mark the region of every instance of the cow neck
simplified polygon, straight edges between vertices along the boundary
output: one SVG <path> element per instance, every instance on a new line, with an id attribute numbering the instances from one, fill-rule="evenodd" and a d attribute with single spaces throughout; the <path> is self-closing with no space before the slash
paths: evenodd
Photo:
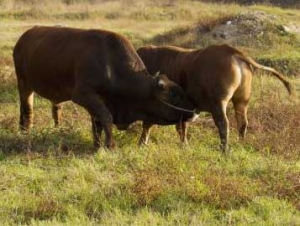
<path id="1" fill-rule="evenodd" d="M 118 105 L 114 110 L 114 117 L 118 117 L 117 119 L 118 123 L 131 123 L 138 120 L 145 120 L 149 118 L 149 114 L 144 110 L 147 108 L 148 102 L 149 101 L 141 100 L 134 101 L 126 99 L 122 99 L 124 100 L 119 100 Z"/>
<path id="2" fill-rule="evenodd" d="M 177 72 L 177 68 L 178 68 L 180 63 L 178 60 L 179 55 L 178 51 L 172 50 L 167 51 L 169 52 L 162 51 L 155 53 L 160 55 L 161 56 L 157 56 L 157 61 L 156 63 L 157 67 L 155 70 L 155 71 L 159 71 L 162 73 L 167 75 L 169 79 L 170 79 L 178 83 L 176 76 Z"/>
<path id="3" fill-rule="evenodd" d="M 134 78 L 132 82 L 133 85 L 130 88 L 130 93 L 132 94 L 132 98 L 142 101 L 151 97 L 156 84 L 155 79 L 147 72 L 141 71 L 143 72 L 136 73 L 133 76 Z"/>

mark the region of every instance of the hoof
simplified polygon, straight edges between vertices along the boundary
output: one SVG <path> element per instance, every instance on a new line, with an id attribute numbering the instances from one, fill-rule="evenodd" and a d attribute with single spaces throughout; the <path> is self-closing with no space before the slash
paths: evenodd
<path id="1" fill-rule="evenodd" d="M 148 146 L 149 145 L 148 141 L 146 142 L 147 141 L 142 141 L 140 140 L 138 144 L 140 146 Z"/>

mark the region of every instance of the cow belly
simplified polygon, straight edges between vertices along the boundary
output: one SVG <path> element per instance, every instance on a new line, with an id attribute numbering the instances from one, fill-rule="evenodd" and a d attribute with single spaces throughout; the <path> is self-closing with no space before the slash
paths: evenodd
<path id="1" fill-rule="evenodd" d="M 54 92 L 52 91 L 48 92 L 44 90 L 38 89 L 34 89 L 34 92 L 43 97 L 49 100 L 54 103 L 59 103 L 71 100 L 71 97 L 73 97 L 69 94 L 58 92 Z"/>
<path id="2" fill-rule="evenodd" d="M 72 96 L 72 94 L 73 86 L 68 85 L 61 82 L 57 79 L 45 76 L 39 76 L 41 77 L 35 76 L 30 76 L 31 79 L 30 79 L 29 83 L 34 92 L 43 97 L 55 103 L 58 103 L 70 100 Z"/>

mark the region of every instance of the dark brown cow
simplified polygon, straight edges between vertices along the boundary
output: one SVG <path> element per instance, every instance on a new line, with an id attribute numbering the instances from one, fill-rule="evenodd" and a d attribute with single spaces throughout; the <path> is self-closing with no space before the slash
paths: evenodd
<path id="1" fill-rule="evenodd" d="M 49 100 L 53 103 L 53 118 L 58 125 L 60 102 L 71 100 L 85 108 L 91 116 L 95 147 L 100 147 L 100 136 L 103 128 L 106 136 L 105 144 L 109 149 L 115 145 L 112 136 L 112 123 L 119 124 L 125 124 L 140 120 L 150 123 L 167 124 L 175 123 L 192 117 L 192 113 L 177 110 L 165 104 L 167 103 L 187 109 L 192 109 L 191 105 L 182 89 L 178 85 L 161 75 L 151 76 L 131 44 L 122 36 L 112 32 L 101 30 L 88 30 L 52 27 L 34 27 L 23 34 L 15 46 L 13 55 L 17 77 L 21 104 L 20 109 L 20 127 L 26 130 L 31 127 L 33 115 L 33 96 L 34 92 Z"/>
<path id="2" fill-rule="evenodd" d="M 243 138 L 246 132 L 248 123 L 247 116 L 247 108 L 251 93 L 252 67 L 268 71 L 281 80 L 290 93 L 292 88 L 289 82 L 281 75 L 273 69 L 259 64 L 236 49 L 227 45 L 218 45 L 196 50 L 190 50 L 177 47 L 167 46 L 160 47 L 152 46 L 141 47 L 137 51 L 150 73 L 155 71 L 159 71 L 165 74 L 172 80 L 179 84 L 184 89 L 199 111 L 206 111 L 211 113 L 215 123 L 218 128 L 221 141 L 221 147 L 223 151 L 227 151 L 228 141 L 229 124 L 226 114 L 226 109 L 229 101 L 232 100 L 234 106 L 239 134 Z M 182 141 L 186 142 L 186 122 L 175 125 Z M 151 125 L 144 123 L 144 128 L 140 142 L 143 143 L 147 142 Z"/>

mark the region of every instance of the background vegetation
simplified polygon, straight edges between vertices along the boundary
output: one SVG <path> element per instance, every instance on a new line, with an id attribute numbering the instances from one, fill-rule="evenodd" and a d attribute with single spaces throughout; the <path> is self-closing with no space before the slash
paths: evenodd
<path id="1" fill-rule="evenodd" d="M 219 141 L 216 129 L 209 115 L 205 114 L 189 128 L 189 145 L 181 145 L 173 127 L 157 127 L 153 129 L 150 146 L 138 148 L 137 143 L 141 129 L 140 123 L 134 124 L 128 132 L 113 131 L 119 148 L 113 151 L 101 150 L 93 153 L 88 114 L 82 109 L 71 103 L 65 103 L 63 111 L 63 122 L 61 128 L 53 128 L 49 102 L 37 96 L 35 100 L 35 126 L 29 135 L 20 134 L 18 130 L 19 106 L 14 69 L 11 56 L 13 46 L 21 34 L 34 25 L 62 25 L 72 27 L 109 29 L 123 34 L 137 47 L 146 44 L 170 44 L 198 48 L 217 43 L 231 43 L 259 61 L 275 67 L 289 76 L 299 94 L 300 46 L 298 29 L 300 25 L 300 14 L 299 10 L 260 5 L 244 6 L 233 4 L 223 5 L 198 1 L 158 1 L 134 0 L 111 1 L 89 0 L 24 1 L 0 0 L 0 7 L 0 201 L 0 225 L 204 225 L 299 225 L 300 219 L 300 110 L 299 97 L 290 99 L 281 83 L 265 74 L 255 73 L 252 98 L 249 111 L 249 130 L 245 141 L 238 141 L 231 105 L 228 112 L 231 124 L 230 145 L 233 153 L 225 158 L 218 150 Z"/>

